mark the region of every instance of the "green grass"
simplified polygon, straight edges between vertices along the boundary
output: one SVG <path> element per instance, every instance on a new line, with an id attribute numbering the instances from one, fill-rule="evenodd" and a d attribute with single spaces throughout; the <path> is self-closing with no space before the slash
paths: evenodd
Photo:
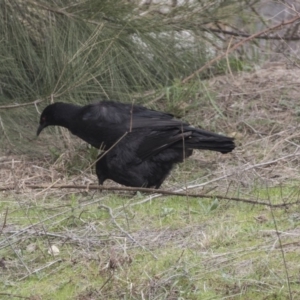
<path id="1" fill-rule="evenodd" d="M 274 224 L 275 220 L 281 236 L 282 248 L 285 256 L 291 289 L 295 298 L 299 297 L 300 291 L 298 283 L 299 263 L 300 255 L 297 230 L 299 222 L 296 215 L 298 207 L 290 209 L 273 209 L 274 219 L 269 208 L 221 200 L 174 197 L 160 197 L 140 205 L 132 205 L 147 197 L 146 195 L 98 193 L 88 195 L 73 192 L 59 199 L 52 193 L 47 196 L 33 197 L 29 194 L 11 196 L 0 202 L 2 220 L 8 207 L 6 229 L 0 241 L 0 257 L 5 259 L 1 274 L 0 290 L 8 296 L 2 294 L 1 299 L 14 299 L 12 295 L 45 299 L 143 299 L 219 299 L 227 297 L 233 299 L 261 299 L 262 293 L 265 299 L 288 299 L 288 290 L 285 267 Z M 297 199 L 296 187 L 277 187 L 266 189 L 255 189 L 253 196 L 271 200 L 272 203 L 278 203 L 288 195 L 290 201 Z M 58 247 L 60 251 L 58 256 L 52 256 L 47 253 L 50 244 Z M 22 228 L 38 223 L 23 233 Z M 114 219 L 113 221 L 106 207 L 110 207 Z"/>

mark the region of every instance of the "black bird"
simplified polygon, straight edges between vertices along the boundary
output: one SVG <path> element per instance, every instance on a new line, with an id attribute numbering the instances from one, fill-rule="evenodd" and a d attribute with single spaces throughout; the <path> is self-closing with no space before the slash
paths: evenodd
<path id="1" fill-rule="evenodd" d="M 96 162 L 96 171 L 100 185 L 107 179 L 111 179 L 123 185 L 138 187 L 152 187 L 159 188 L 171 170 L 174 164 L 181 162 L 192 154 L 194 149 L 210 150 L 225 153 L 231 152 L 236 146 L 231 138 L 190 126 L 189 124 L 176 119 L 170 114 L 148 109 L 142 106 L 121 103 L 110 101 L 104 101 L 82 106 L 65 103 L 55 103 L 47 106 L 41 114 L 39 127 L 37 131 L 37 136 L 46 127 L 52 125 L 62 126 L 69 129 L 72 133 L 98 149 L 108 151 Z"/>

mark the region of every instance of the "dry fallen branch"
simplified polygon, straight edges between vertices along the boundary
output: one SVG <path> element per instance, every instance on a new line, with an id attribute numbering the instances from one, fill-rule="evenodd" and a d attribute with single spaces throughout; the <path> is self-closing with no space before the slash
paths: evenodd
<path id="1" fill-rule="evenodd" d="M 55 185 L 51 184 L 50 188 L 55 189 L 79 189 L 87 191 L 91 190 L 95 190 L 120 191 L 143 192 L 148 193 L 156 193 L 156 197 L 163 195 L 169 195 L 186 197 L 201 198 L 205 198 L 214 199 L 216 198 L 224 200 L 228 200 L 247 203 L 255 205 L 261 205 L 270 207 L 274 208 L 285 207 L 300 203 L 300 201 L 291 202 L 287 203 L 274 204 L 264 201 L 252 199 L 248 199 L 219 195 L 194 194 L 183 192 L 175 192 L 163 190 L 159 190 L 150 188 L 123 187 L 105 187 L 97 185 Z M 25 187 L 32 189 L 49 189 L 49 186 L 45 185 L 26 185 Z M 0 187 L 0 191 L 8 190 L 12 190 L 15 188 L 11 186 L 9 187 Z"/>

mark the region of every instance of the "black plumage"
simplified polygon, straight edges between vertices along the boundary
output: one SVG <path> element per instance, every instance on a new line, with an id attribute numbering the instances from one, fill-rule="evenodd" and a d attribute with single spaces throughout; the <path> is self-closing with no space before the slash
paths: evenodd
<path id="1" fill-rule="evenodd" d="M 55 103 L 46 107 L 42 113 L 37 135 L 47 126 L 56 125 L 68 128 L 71 132 L 96 148 L 108 151 L 96 162 L 96 171 L 100 185 L 107 179 L 111 179 L 123 185 L 139 187 L 153 187 L 158 189 L 171 170 L 174 164 L 181 162 L 192 154 L 193 149 L 211 150 L 223 153 L 231 152 L 235 147 L 233 139 L 228 137 L 193 127 L 186 123 L 176 119 L 170 114 L 148 109 L 140 106 L 109 101 L 103 101 L 98 103 L 81 106 L 65 103 Z"/>

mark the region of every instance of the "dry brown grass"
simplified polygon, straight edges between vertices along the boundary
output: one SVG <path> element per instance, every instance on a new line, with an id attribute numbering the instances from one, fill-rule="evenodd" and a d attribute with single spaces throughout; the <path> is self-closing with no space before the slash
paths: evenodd
<path id="1" fill-rule="evenodd" d="M 246 177 L 251 174 L 264 180 L 268 180 L 272 183 L 279 183 L 285 180 L 299 179 L 298 172 L 298 144 L 300 133 L 298 133 L 298 123 L 300 119 L 300 105 L 298 101 L 298 90 L 300 86 L 300 68 L 289 68 L 283 64 L 271 63 L 253 73 L 245 73 L 235 77 L 227 76 L 220 76 L 208 82 L 210 90 L 216 95 L 215 101 L 225 117 L 221 117 L 208 101 L 204 103 L 199 98 L 199 106 L 189 112 L 185 118 L 193 124 L 212 130 L 217 130 L 225 134 L 235 136 L 238 147 L 232 155 L 221 155 L 214 153 L 196 151 L 193 157 L 195 168 L 187 171 L 187 175 L 191 174 L 199 168 L 211 171 L 214 178 L 218 175 L 223 176 L 229 173 L 237 173 L 239 181 L 242 172 L 247 170 Z M 97 182 L 92 170 L 87 168 L 83 174 L 79 169 L 78 174 L 69 176 L 67 165 L 74 157 L 74 153 L 81 146 L 81 153 L 74 158 L 78 160 L 86 160 L 86 152 L 83 148 L 83 144 L 66 131 L 63 132 L 64 139 L 69 148 L 59 156 L 54 163 L 45 149 L 47 160 L 43 162 L 39 160 L 33 161 L 24 156 L 0 156 L 0 179 L 3 185 L 17 184 L 19 185 L 60 182 L 65 184 L 69 183 L 88 184 Z M 60 142 L 56 135 L 48 136 L 47 143 L 51 139 L 53 143 Z M 44 137 L 40 136 L 40 140 L 34 141 L 39 145 L 43 142 Z M 170 181 L 165 185 L 170 187 Z"/>

